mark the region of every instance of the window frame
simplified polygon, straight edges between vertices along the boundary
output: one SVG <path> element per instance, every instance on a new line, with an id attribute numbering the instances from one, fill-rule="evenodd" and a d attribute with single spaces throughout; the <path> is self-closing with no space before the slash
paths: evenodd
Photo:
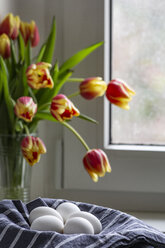
<path id="1" fill-rule="evenodd" d="M 111 105 L 105 97 L 104 102 L 104 146 L 106 149 L 115 150 L 136 151 L 140 151 L 144 152 L 148 151 L 157 152 L 164 152 L 165 150 L 165 146 L 161 145 L 147 145 L 143 144 L 139 145 L 135 144 L 115 144 L 111 143 Z M 109 82 L 112 77 L 112 51 L 113 53 L 112 44 L 112 22 L 113 0 L 104 0 L 104 38 L 105 42 L 104 49 L 104 78 L 106 82 Z"/>

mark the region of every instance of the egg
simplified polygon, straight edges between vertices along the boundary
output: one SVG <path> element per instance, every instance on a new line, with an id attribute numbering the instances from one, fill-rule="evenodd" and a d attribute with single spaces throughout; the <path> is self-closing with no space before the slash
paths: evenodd
<path id="1" fill-rule="evenodd" d="M 71 214 L 78 212 L 80 212 L 80 210 L 77 205 L 74 204 L 69 202 L 63 202 L 65 203 L 61 203 L 56 209 L 58 213 L 59 211 L 59 214 L 63 217 L 63 221 L 66 222 L 66 221 L 69 217 Z"/>
<path id="2" fill-rule="evenodd" d="M 100 233 L 102 229 L 102 225 L 100 221 L 97 217 L 90 213 L 83 211 L 79 211 L 81 212 L 72 213 L 74 214 L 70 215 L 69 219 L 75 217 L 81 217 L 87 219 L 92 225 L 94 229 L 94 233 L 96 234 Z"/>
<path id="3" fill-rule="evenodd" d="M 45 216 L 41 216 L 37 218 L 32 222 L 31 227 L 32 230 L 47 231 L 55 231 L 59 233 L 62 233 L 63 231 L 64 225 L 62 221 L 58 218 L 54 216 L 50 215 L 43 215 Z"/>
<path id="4" fill-rule="evenodd" d="M 80 217 L 72 217 L 74 218 L 69 218 L 66 222 L 64 226 L 63 233 L 66 234 L 76 234 L 80 233 L 89 234 L 94 234 L 94 229 L 92 225 L 87 219 Z"/>
<path id="5" fill-rule="evenodd" d="M 41 206 L 39 207 L 38 207 L 34 209 L 30 212 L 29 219 L 30 224 L 37 218 L 41 216 L 47 215 L 51 215 L 56 217 L 60 219 L 62 222 L 63 220 L 63 219 L 59 213 L 60 212 L 58 212 L 54 209 L 50 207 L 45 206 Z"/>

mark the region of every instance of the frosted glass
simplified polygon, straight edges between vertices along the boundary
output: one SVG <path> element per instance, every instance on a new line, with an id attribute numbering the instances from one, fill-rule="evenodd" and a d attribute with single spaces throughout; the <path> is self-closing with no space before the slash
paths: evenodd
<path id="1" fill-rule="evenodd" d="M 120 78 L 127 82 L 136 92 L 136 94 L 130 104 L 130 111 L 123 110 L 115 106 L 112 106 L 111 133 L 111 142 L 115 144 L 156 144 L 160 145 L 165 144 L 165 0 L 113 0 L 112 45 L 112 78 Z"/>

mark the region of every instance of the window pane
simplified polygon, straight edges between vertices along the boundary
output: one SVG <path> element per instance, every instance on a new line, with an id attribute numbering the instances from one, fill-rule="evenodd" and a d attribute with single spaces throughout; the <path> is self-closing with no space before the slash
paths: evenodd
<path id="1" fill-rule="evenodd" d="M 112 10 L 113 15 L 112 18 L 112 78 L 120 78 L 127 82 L 137 92 L 130 104 L 130 109 L 128 112 L 112 105 L 111 140 L 113 144 L 123 143 L 126 144 L 165 144 L 165 16 L 164 12 L 165 8 L 165 0 L 154 1 L 156 0 L 114 0 Z"/>

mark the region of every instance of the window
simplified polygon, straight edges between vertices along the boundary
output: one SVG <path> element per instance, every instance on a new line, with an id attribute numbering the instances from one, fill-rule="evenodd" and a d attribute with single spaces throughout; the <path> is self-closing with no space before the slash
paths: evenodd
<path id="1" fill-rule="evenodd" d="M 122 143 L 125 144 L 154 144 L 165 145 L 165 132 L 163 132 L 165 120 L 165 110 L 164 106 L 165 96 L 165 61 L 164 57 L 165 49 L 164 43 L 165 37 L 165 18 L 164 14 L 165 4 L 164 0 L 159 0 L 155 6 L 154 1 L 148 0 L 142 1 L 144 0 L 117 0 L 112 2 L 112 25 L 111 23 L 112 31 L 112 52 L 111 57 L 112 69 L 111 76 L 112 78 L 121 77 L 131 86 L 136 90 L 137 94 L 131 103 L 131 109 L 127 113 L 118 108 L 112 108 L 112 119 L 111 126 L 112 130 L 111 135 L 111 143 L 116 144 Z"/>
<path id="2" fill-rule="evenodd" d="M 165 6 L 165 2 L 161 0 L 155 6 L 153 1 L 147 0 L 146 1 L 140 0 L 128 0 L 124 1 L 120 0 L 110 1 L 110 6 L 111 23 L 110 27 L 111 39 L 111 58 L 111 78 L 122 78 L 131 86 L 136 90 L 136 95 L 131 103 L 131 111 L 124 111 L 113 106 L 111 108 L 111 131 L 109 134 L 109 139 L 111 144 L 161 145 L 165 145 L 165 132 L 163 132 L 164 127 L 165 111 L 164 105 L 165 95 L 165 73 L 164 69 L 165 65 L 164 54 L 164 43 L 165 19 L 163 10 Z"/>

